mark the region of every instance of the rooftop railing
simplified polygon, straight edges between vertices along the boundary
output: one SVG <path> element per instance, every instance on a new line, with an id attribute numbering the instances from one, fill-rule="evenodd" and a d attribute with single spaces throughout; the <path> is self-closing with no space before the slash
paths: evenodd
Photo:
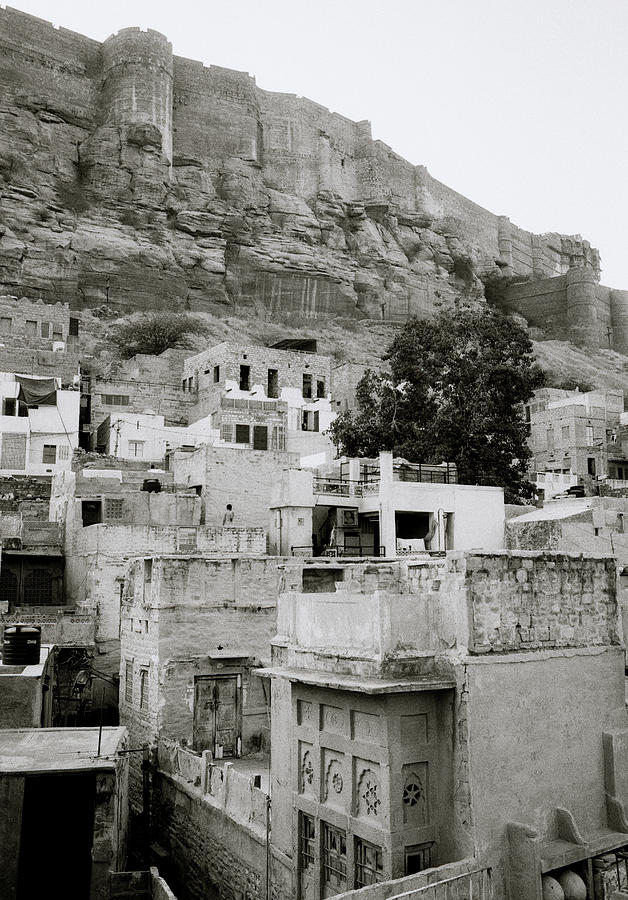
<path id="1" fill-rule="evenodd" d="M 388 900 L 456 900 L 464 898 L 473 898 L 473 900 L 492 900 L 491 868 L 481 868 L 471 872 L 449 878 L 412 890 L 391 896 Z"/>

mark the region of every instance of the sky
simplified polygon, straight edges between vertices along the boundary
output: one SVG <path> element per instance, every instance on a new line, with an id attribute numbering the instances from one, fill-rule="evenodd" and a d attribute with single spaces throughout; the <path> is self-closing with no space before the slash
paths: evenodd
<path id="1" fill-rule="evenodd" d="M 167 35 L 176 55 L 249 72 L 263 89 L 288 92 L 307 97 L 354 120 L 370 119 L 374 135 L 414 164 L 423 164 L 436 178 L 486 208 L 533 232 L 579 233 L 601 251 L 603 284 L 628 290 L 628 214 L 628 177 L 628 129 L 625 109 L 628 78 L 628 0 L 406 0 L 229 0 L 221 3 L 186 0 L 110 0 L 106 3 L 78 3 L 74 0 L 17 0 L 9 5 L 101 41 L 120 28 L 131 26 L 151 27 Z"/>

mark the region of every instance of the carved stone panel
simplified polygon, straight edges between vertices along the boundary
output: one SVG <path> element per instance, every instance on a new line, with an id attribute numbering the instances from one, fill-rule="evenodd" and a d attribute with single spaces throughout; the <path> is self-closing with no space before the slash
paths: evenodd
<path id="1" fill-rule="evenodd" d="M 374 762 L 356 759 L 354 761 L 354 805 L 355 815 L 369 820 L 377 824 L 381 823 L 382 813 L 381 807 L 382 801 L 382 791 L 379 764 Z"/>
<path id="2" fill-rule="evenodd" d="M 322 704 L 320 708 L 321 722 L 321 730 L 336 734 L 345 734 L 345 729 L 346 714 L 344 709 L 328 705 Z"/>
<path id="3" fill-rule="evenodd" d="M 315 796 L 313 746 L 307 742 L 299 741 L 299 793 L 309 794 Z"/>
<path id="4" fill-rule="evenodd" d="M 313 703 L 299 699 L 297 702 L 297 721 L 299 725 L 315 727 L 314 718 Z"/>
<path id="5" fill-rule="evenodd" d="M 384 746 L 384 722 L 380 716 L 355 710 L 351 710 L 352 739 L 367 743 L 372 743 L 380 746 Z"/>
<path id="6" fill-rule="evenodd" d="M 323 793 L 322 799 L 324 803 L 340 808 L 344 808 L 348 789 L 349 786 L 345 783 L 344 758 L 344 754 L 338 752 L 330 749 L 324 748 L 322 752 L 323 778 Z"/>
<path id="7" fill-rule="evenodd" d="M 428 765 L 426 761 L 403 766 L 403 790 L 402 799 L 404 824 L 416 826 L 427 824 L 429 820 L 428 793 Z"/>

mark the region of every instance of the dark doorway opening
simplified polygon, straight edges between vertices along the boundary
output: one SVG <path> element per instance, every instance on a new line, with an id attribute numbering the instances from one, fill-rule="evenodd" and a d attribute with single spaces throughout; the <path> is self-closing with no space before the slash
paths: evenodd
<path id="1" fill-rule="evenodd" d="M 94 821 L 95 773 L 90 772 L 46 775 L 33 775 L 25 777 L 18 870 L 17 900 L 32 900 L 32 898 L 48 896 L 52 887 L 56 887 L 65 900 L 88 900 L 90 895 L 91 861 Z"/>

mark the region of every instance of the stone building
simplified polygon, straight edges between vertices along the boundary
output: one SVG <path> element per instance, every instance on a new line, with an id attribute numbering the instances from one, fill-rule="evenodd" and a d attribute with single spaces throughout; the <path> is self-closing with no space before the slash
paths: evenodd
<path id="1" fill-rule="evenodd" d="M 53 728 L 0 730 L 0 789 L 3 814 L 0 824 L 0 894 L 3 898 L 44 896 L 54 884 L 68 895 L 96 900 L 109 895 L 110 873 L 125 869 L 127 846 L 127 818 L 128 742 L 124 728 L 106 728 L 99 734 L 99 728 Z"/>
<path id="2" fill-rule="evenodd" d="M 473 857 L 477 866 L 491 867 L 494 897 L 540 898 L 543 876 L 570 868 L 592 888 L 594 863 L 628 844 L 624 774 L 628 733 L 624 695 L 623 651 L 615 591 L 614 561 L 544 553 L 453 553 L 444 557 L 373 564 L 336 561 L 290 562 L 284 570 L 278 608 L 278 633 L 273 643 L 274 665 L 263 674 L 272 679 L 272 842 L 291 864 L 293 891 L 303 897 L 331 896 L 346 890 L 407 876 L 419 870 Z M 412 880 L 401 880 L 395 894 L 411 889 Z"/>
<path id="3" fill-rule="evenodd" d="M 218 446 L 207 444 L 192 450 L 177 450 L 170 456 L 168 464 L 177 484 L 193 489 L 201 499 L 203 521 L 208 525 L 222 525 L 227 503 L 232 506 L 234 515 L 233 524 L 247 528 L 254 527 L 268 530 L 268 514 L 273 487 L 280 478 L 283 470 L 298 465 L 300 460 L 297 454 L 283 451 L 259 450 Z"/>
<path id="4" fill-rule="evenodd" d="M 121 606 L 124 580 L 129 560 L 150 553 L 187 553 L 214 556 L 222 553 L 247 554 L 263 554 L 266 547 L 266 533 L 260 529 L 226 528 L 201 525 L 201 501 L 194 490 L 184 487 L 177 490 L 172 473 L 150 467 L 148 462 L 122 460 L 95 456 L 76 459 L 74 471 L 57 476 L 53 481 L 50 514 L 55 523 L 63 522 L 65 531 L 65 599 L 67 604 L 95 622 L 95 645 L 98 667 L 110 677 L 117 677 L 120 665 Z M 118 689 L 109 687 L 104 700 L 108 708 L 118 708 Z"/>
<path id="5" fill-rule="evenodd" d="M 270 642 L 276 629 L 276 606 L 279 577 L 277 557 L 221 554 L 211 558 L 180 555 L 154 555 L 133 561 L 129 567 L 122 596 L 120 662 L 120 716 L 136 746 L 169 739 L 200 752 L 209 751 L 212 758 L 237 758 L 260 750 L 267 744 L 268 710 L 261 681 L 251 669 L 270 658 Z M 137 804 L 139 779 L 132 760 L 132 798 Z"/>
<path id="6" fill-rule="evenodd" d="M 195 392 L 197 400 L 196 419 L 211 415 L 212 426 L 220 430 L 220 444 L 242 448 L 295 452 L 303 456 L 331 450 L 331 442 L 322 435 L 334 417 L 330 402 L 331 380 L 330 358 L 315 353 L 315 342 L 285 340 L 275 347 L 236 344 L 225 342 L 186 360 L 183 371 L 182 387 L 188 392 Z M 305 350 L 300 345 L 314 348 Z"/>
<path id="7" fill-rule="evenodd" d="M 613 482 L 628 482 L 628 445 L 624 447 L 622 420 L 624 409 L 623 391 L 598 391 L 584 392 L 542 388 L 536 392 L 526 407 L 526 417 L 529 429 L 529 442 L 532 455 L 530 470 L 538 490 L 542 490 L 547 499 L 573 485 L 584 485 L 588 493 L 594 493 L 601 480 Z"/>

